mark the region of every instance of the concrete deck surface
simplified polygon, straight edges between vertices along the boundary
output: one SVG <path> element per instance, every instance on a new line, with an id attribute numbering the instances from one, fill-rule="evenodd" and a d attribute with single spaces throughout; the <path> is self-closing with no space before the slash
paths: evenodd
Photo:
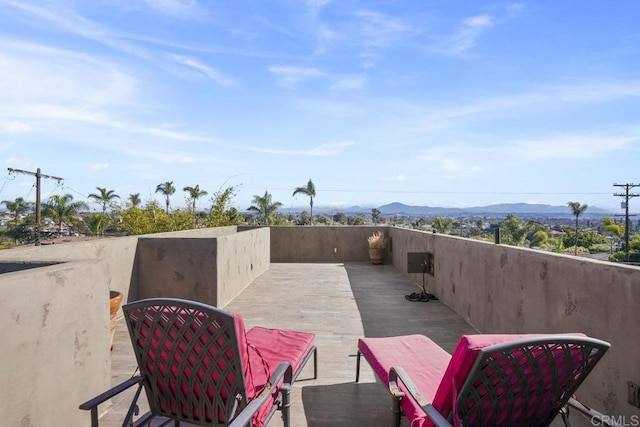
<path id="1" fill-rule="evenodd" d="M 478 332 L 447 307 L 437 301 L 409 302 L 404 295 L 421 291 L 420 285 L 411 281 L 390 265 L 372 265 L 368 263 L 337 263 L 333 264 L 271 264 L 270 269 L 253 282 L 241 295 L 224 308 L 242 314 L 247 328 L 258 325 L 268 327 L 315 332 L 319 363 L 318 379 L 313 381 L 313 363 L 309 363 L 293 387 L 291 411 L 293 427 L 364 426 L 386 426 L 391 425 L 390 398 L 382 384 L 378 383 L 367 363 L 363 360 L 360 382 L 355 384 L 356 354 L 357 339 L 361 337 L 379 337 L 410 334 L 425 334 L 451 354 L 461 335 Z M 115 339 L 116 350 L 112 357 L 113 385 L 117 384 L 133 375 L 136 365 L 124 323 L 119 321 Z M 131 392 L 113 401 L 113 406 L 102 408 L 101 427 L 120 426 L 131 396 Z M 277 427 L 283 424 L 277 413 L 268 425 Z M 145 410 L 146 404 L 142 398 L 141 410 Z"/>

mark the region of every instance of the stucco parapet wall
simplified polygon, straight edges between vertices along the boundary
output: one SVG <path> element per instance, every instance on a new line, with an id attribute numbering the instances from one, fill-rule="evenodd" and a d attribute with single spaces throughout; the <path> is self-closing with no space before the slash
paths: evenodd
<path id="1" fill-rule="evenodd" d="M 111 371 L 109 348 L 109 290 L 104 265 L 97 260 L 87 260 L 39 267 L 0 275 L 0 338 L 2 343 L 0 349 L 0 410 L 3 425 L 12 426 L 66 425 L 86 425 L 88 419 L 78 408 L 78 403 L 110 387 Z"/>
<path id="2" fill-rule="evenodd" d="M 444 235 L 393 228 L 389 231 L 393 240 L 392 260 L 397 269 L 407 274 L 407 253 L 416 251 L 433 253 L 434 260 L 434 274 L 424 276 L 426 288 L 482 333 L 555 333 L 580 332 L 610 342 L 612 347 L 581 388 L 580 396 L 609 415 L 640 415 L 640 410 L 627 403 L 627 381 L 640 382 L 640 344 L 636 327 L 640 322 L 640 311 L 637 306 L 640 299 L 640 268 L 621 264 L 492 243 Z M 423 274 L 408 274 L 418 284 L 422 284 Z"/>

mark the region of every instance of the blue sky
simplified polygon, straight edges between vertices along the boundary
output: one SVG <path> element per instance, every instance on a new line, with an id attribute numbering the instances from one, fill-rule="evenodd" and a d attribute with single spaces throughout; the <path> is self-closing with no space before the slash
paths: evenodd
<path id="1" fill-rule="evenodd" d="M 268 191 L 286 208 L 309 205 L 306 196 L 292 197 L 293 189 L 312 179 L 317 189 L 316 206 L 377 206 L 393 202 L 415 205 L 464 207 L 509 202 L 530 202 L 563 205 L 572 200 L 620 212 L 614 183 L 640 182 L 640 2 L 635 0 L 599 1 L 468 1 L 242 0 L 226 1 L 162 0 L 24 1 L 0 0 L 0 160 L 0 200 L 35 199 L 34 177 L 9 173 L 6 168 L 36 171 L 65 178 L 62 185 L 43 179 L 42 196 L 69 193 L 80 201 L 100 187 L 114 190 L 124 199 L 136 192 L 145 200 L 162 200 L 155 187 L 169 180 L 179 189 L 172 198 L 173 207 L 185 206 L 183 187 L 198 185 L 212 194 L 225 185 L 239 186 L 232 204 L 245 210 L 253 197 Z"/>

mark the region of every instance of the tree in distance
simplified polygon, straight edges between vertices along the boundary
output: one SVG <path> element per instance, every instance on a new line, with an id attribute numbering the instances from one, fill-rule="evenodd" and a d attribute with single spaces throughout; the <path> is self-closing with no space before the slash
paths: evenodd
<path id="1" fill-rule="evenodd" d="M 199 185 L 195 185 L 194 187 L 188 186 L 184 187 L 183 190 L 189 194 L 188 200 L 191 201 L 192 206 L 192 210 L 195 215 L 196 209 L 196 200 L 208 194 L 208 192 L 203 190 L 200 190 Z"/>
<path id="2" fill-rule="evenodd" d="M 263 220 L 265 225 L 269 225 L 270 221 L 270 217 L 277 212 L 278 208 L 282 206 L 282 203 L 272 201 L 272 195 L 265 191 L 263 196 L 254 195 L 252 202 L 252 205 L 247 209 L 250 211 L 255 211 L 258 215 L 258 219 L 259 225 Z"/>
<path id="3" fill-rule="evenodd" d="M 168 181 L 162 184 L 158 184 L 156 188 L 155 193 L 161 193 L 165 197 L 166 209 L 166 213 L 169 214 L 170 200 L 170 196 L 174 194 L 176 190 L 173 184 L 173 181 Z"/>
<path id="4" fill-rule="evenodd" d="M 116 194 L 114 190 L 107 190 L 106 188 L 96 187 L 99 193 L 93 193 L 88 195 L 88 198 L 93 200 L 98 203 L 102 203 L 102 212 L 104 216 L 106 213 L 107 206 L 111 204 L 114 199 L 120 199 L 120 196 Z"/>
<path id="5" fill-rule="evenodd" d="M 575 237 L 576 235 L 575 244 L 574 255 L 577 255 L 578 239 L 578 226 L 579 216 L 587 210 L 588 206 L 587 204 L 582 204 L 582 205 L 578 202 L 568 202 L 567 205 L 571 208 L 572 212 L 575 217 Z"/>
<path id="6" fill-rule="evenodd" d="M 62 196 L 58 195 L 54 195 L 43 204 L 42 214 L 52 219 L 58 226 L 59 233 L 62 233 L 64 223 L 71 223 L 74 221 L 80 210 L 88 210 L 88 204 L 82 201 L 73 201 L 73 196 L 70 194 L 66 194 Z"/>
<path id="7" fill-rule="evenodd" d="M 316 191 L 315 186 L 310 178 L 307 185 L 302 187 L 296 187 L 293 192 L 292 197 L 300 193 L 307 195 L 310 199 L 310 221 L 313 226 L 313 200 L 316 195 Z"/>

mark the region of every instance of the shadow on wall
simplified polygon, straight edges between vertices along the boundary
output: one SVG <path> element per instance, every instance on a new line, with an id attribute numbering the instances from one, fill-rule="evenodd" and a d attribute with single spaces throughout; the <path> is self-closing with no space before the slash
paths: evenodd
<path id="1" fill-rule="evenodd" d="M 53 265 L 60 264 L 59 262 L 0 262 L 0 274 L 13 272 L 31 269 L 41 267 Z"/>

